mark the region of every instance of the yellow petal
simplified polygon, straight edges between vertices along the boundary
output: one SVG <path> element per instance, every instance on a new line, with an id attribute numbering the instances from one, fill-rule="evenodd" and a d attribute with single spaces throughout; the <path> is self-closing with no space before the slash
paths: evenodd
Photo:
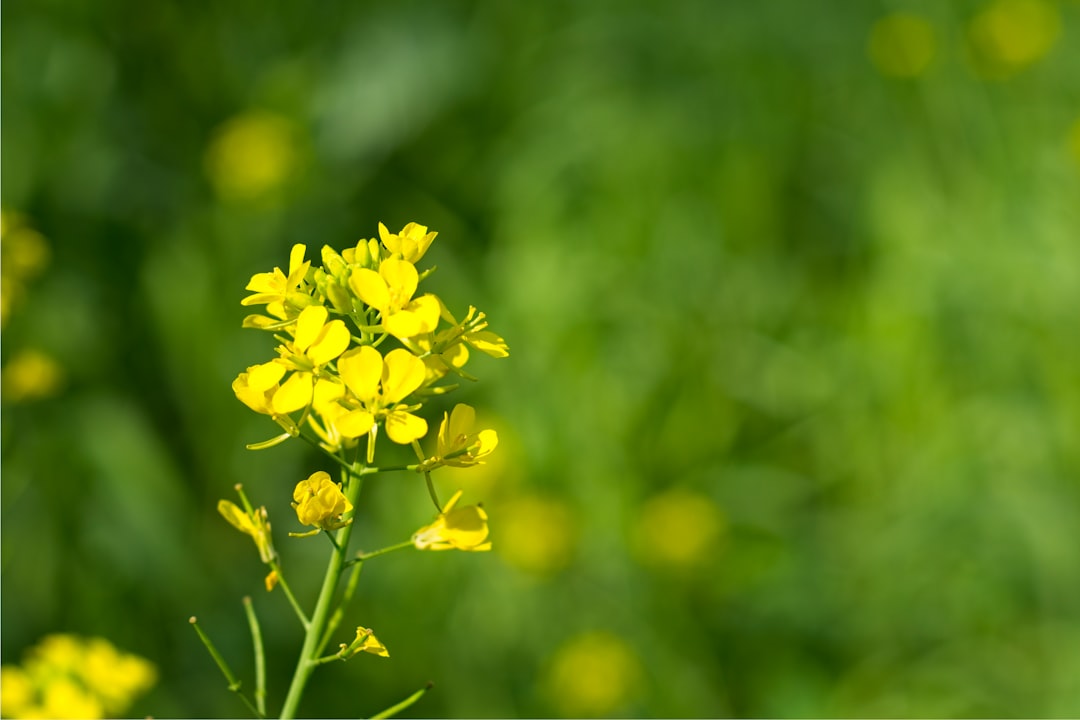
<path id="1" fill-rule="evenodd" d="M 294 372 L 285 382 L 272 397 L 272 408 L 275 413 L 286 414 L 306 407 L 311 401 L 313 393 L 313 377 L 310 373 Z"/>
<path id="2" fill-rule="evenodd" d="M 391 412 L 386 418 L 385 423 L 387 435 L 394 442 L 400 444 L 408 444 L 423 437 L 427 432 L 427 424 L 424 419 L 406 412 Z"/>
<path id="3" fill-rule="evenodd" d="M 338 357 L 348 348 L 351 338 L 348 328 L 342 320 L 334 320 L 324 326 L 316 340 L 307 351 L 308 358 L 316 365 L 323 365 Z"/>
<path id="4" fill-rule="evenodd" d="M 334 424 L 340 434 L 345 437 L 350 438 L 358 438 L 368 433 L 371 429 L 375 422 L 374 416 L 370 413 L 364 410 L 354 410 L 343 415 L 335 420 Z"/>
<path id="5" fill-rule="evenodd" d="M 370 404 L 377 397 L 379 383 L 383 370 L 383 359 L 378 350 L 369 346 L 362 346 L 344 353 L 338 360 L 337 367 L 340 376 L 351 391 L 365 404 Z"/>
<path id="6" fill-rule="evenodd" d="M 389 307 L 390 303 L 390 294 L 385 280 L 376 272 L 367 268 L 358 268 L 353 270 L 349 278 L 349 285 L 353 292 L 366 304 L 381 311 Z"/>
<path id="7" fill-rule="evenodd" d="M 465 340 L 476 349 L 494 358 L 501 358 L 509 356 L 508 346 L 504 339 L 492 332 L 484 330 L 470 333 L 465 336 Z"/>
<path id="8" fill-rule="evenodd" d="M 392 404 L 400 401 L 420 387 L 424 380 L 426 373 L 424 364 L 421 360 L 407 350 L 399 348 L 391 351 L 386 357 L 382 383 L 383 393 L 383 403 Z"/>
<path id="9" fill-rule="evenodd" d="M 223 499 L 219 501 L 217 508 L 219 513 L 234 527 L 239 530 L 254 537 L 256 533 L 255 528 L 249 516 L 240 508 L 234 503 Z"/>
<path id="10" fill-rule="evenodd" d="M 304 309 L 297 318 L 293 346 L 301 353 L 305 352 L 317 338 L 325 323 L 328 315 L 327 309 L 322 306 L 313 305 Z"/>
<path id="11" fill-rule="evenodd" d="M 250 367 L 247 369 L 247 384 L 250 389 L 257 391 L 264 392 L 277 385 L 286 372 L 286 368 L 280 363 L 273 361 Z"/>
<path id="12" fill-rule="evenodd" d="M 383 261 L 380 266 L 379 274 L 385 281 L 393 296 L 398 302 L 399 307 L 408 302 L 416 291 L 419 279 L 418 273 L 412 263 L 395 257 L 391 257 Z"/>
<path id="13" fill-rule="evenodd" d="M 422 324 L 419 317 L 414 313 L 408 310 L 401 310 L 385 317 L 383 320 L 383 325 L 387 332 L 400 339 L 407 339 L 422 333 Z"/>

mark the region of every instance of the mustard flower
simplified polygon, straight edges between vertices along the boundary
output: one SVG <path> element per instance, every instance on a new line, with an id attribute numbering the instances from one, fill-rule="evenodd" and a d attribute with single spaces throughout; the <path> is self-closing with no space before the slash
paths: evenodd
<path id="1" fill-rule="evenodd" d="M 343 658 L 349 658 L 361 652 L 365 652 L 382 657 L 389 657 L 389 651 L 382 642 L 378 640 L 371 629 L 357 626 L 355 639 L 347 646 L 343 644 L 342 647 Z"/>
<path id="2" fill-rule="evenodd" d="M 315 414 L 308 416 L 308 422 L 322 442 L 323 447 L 333 452 L 354 445 L 354 440 L 370 431 L 374 424 L 374 416 L 361 408 L 351 409 L 342 404 L 346 394 L 345 386 L 336 378 L 319 378 L 314 386 L 311 404 Z"/>
<path id="3" fill-rule="evenodd" d="M 270 315 L 281 320 L 289 319 L 311 304 L 312 300 L 304 281 L 310 267 L 310 261 L 303 260 L 307 248 L 301 244 L 295 244 L 291 250 L 288 276 L 279 268 L 275 267 L 272 272 L 254 274 L 245 289 L 250 290 L 254 293 L 241 301 L 242 306 L 265 304 Z M 258 319 L 262 316 L 248 316 L 243 325 L 259 327 L 273 322 L 266 318 Z"/>
<path id="4" fill-rule="evenodd" d="M 457 404 L 450 413 L 445 413 L 437 437 L 437 451 L 436 456 L 427 460 L 424 465 L 430 469 L 441 466 L 466 467 L 483 463 L 482 459 L 493 451 L 499 442 L 496 430 L 487 429 L 474 433 L 475 411 L 472 407 L 464 404 Z"/>
<path id="5" fill-rule="evenodd" d="M 454 508 L 463 493 L 459 490 L 450 500 L 433 523 L 416 531 L 411 538 L 415 547 L 421 550 L 443 550 L 456 549 L 468 551 L 487 551 L 491 549 L 491 544 L 488 539 L 487 513 L 478 505 Z"/>
<path id="6" fill-rule="evenodd" d="M 338 319 L 327 322 L 328 311 L 325 307 L 313 305 L 304 309 L 297 318 L 293 340 L 277 348 L 282 361 L 296 370 L 285 382 L 275 394 L 272 401 L 273 410 L 278 413 L 289 413 L 305 407 L 311 402 L 315 380 L 314 373 L 326 364 L 335 359 L 347 349 L 351 339 L 350 333 L 344 322 Z"/>
<path id="7" fill-rule="evenodd" d="M 319 471 L 312 474 L 309 478 L 298 483 L 294 491 L 292 507 L 296 510 L 299 521 L 305 525 L 315 526 L 319 530 L 336 530 L 349 524 L 352 520 L 341 521 L 342 514 L 352 510 L 353 506 L 341 491 L 340 486 L 331 481 L 329 474 L 323 471 Z"/>
<path id="8" fill-rule="evenodd" d="M 280 437 L 280 441 L 298 432 L 296 425 L 288 415 L 275 407 L 275 399 L 281 388 L 279 383 L 286 371 L 285 366 L 276 360 L 248 367 L 246 371 L 239 374 L 232 384 L 232 388 L 238 399 L 257 413 L 268 415 L 286 430 L 288 434 Z"/>
<path id="9" fill-rule="evenodd" d="M 383 328 L 399 339 L 433 331 L 438 324 L 440 303 L 436 297 L 429 293 L 413 300 L 419 281 L 419 274 L 412 263 L 396 257 L 390 257 L 380 263 L 378 273 L 368 268 L 355 268 L 349 278 L 349 286 L 363 302 L 379 311 Z"/>
<path id="10" fill-rule="evenodd" d="M 232 526 L 253 538 L 263 563 L 269 563 L 273 561 L 276 555 L 271 542 L 270 525 L 265 507 L 254 510 L 250 513 L 246 512 L 234 503 L 223 499 L 218 502 L 218 511 Z"/>
<path id="11" fill-rule="evenodd" d="M 423 361 L 404 349 L 391 350 L 385 358 L 372 346 L 361 346 L 345 353 L 338 359 L 337 366 L 340 377 L 362 406 L 337 422 L 339 431 L 345 434 L 368 432 L 377 420 L 383 419 L 389 439 L 400 444 L 408 444 L 424 436 L 428 428 L 425 420 L 411 413 L 412 408 L 401 402 L 420 387 L 426 377 Z"/>
<path id="12" fill-rule="evenodd" d="M 421 259 L 437 235 L 437 232 L 428 232 L 428 228 L 411 221 L 398 234 L 391 234 L 383 223 L 379 223 L 379 232 L 382 243 L 392 254 L 414 264 Z"/>

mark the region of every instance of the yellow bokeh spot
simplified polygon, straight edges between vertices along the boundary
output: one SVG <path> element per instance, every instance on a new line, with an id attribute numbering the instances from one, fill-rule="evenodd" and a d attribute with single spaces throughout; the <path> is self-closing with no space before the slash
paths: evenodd
<path id="1" fill-rule="evenodd" d="M 635 545 L 641 559 L 648 564 L 660 566 L 689 567 L 716 553 L 726 525 L 726 520 L 720 508 L 707 496 L 686 489 L 676 488 L 661 493 L 647 500 L 643 505 L 635 527 Z"/>
<path id="2" fill-rule="evenodd" d="M 923 74 L 931 64 L 936 52 L 936 46 L 934 29 L 928 21 L 919 16 L 906 13 L 895 13 L 882 18 L 875 23 L 870 32 L 867 49 L 870 59 L 882 74 L 892 77 L 912 78 Z"/>
<path id="3" fill-rule="evenodd" d="M 1005 78 L 1043 58 L 1057 42 L 1061 29 L 1061 21 L 1058 8 L 1045 0 L 995 0 L 974 17 L 969 27 L 968 35 L 973 63 L 977 72 L 985 77 L 994 78 Z"/>
<path id="4" fill-rule="evenodd" d="M 528 573 L 543 576 L 550 575 L 564 568 L 572 559 L 577 539 L 577 528 L 572 512 L 565 504 L 557 500 L 538 497 L 521 497 L 497 510 L 498 519 L 495 546 L 499 554 L 510 564 Z"/>
<path id="5" fill-rule="evenodd" d="M 15 403 L 52 396 L 58 391 L 62 383 L 64 374 L 59 364 L 48 355 L 40 351 L 30 349 L 20 351 L 4 366 L 1 373 L 3 398 L 7 401 Z"/>
<path id="6" fill-rule="evenodd" d="M 4 666 L 0 671 L 0 714 L 8 718 L 99 718 L 122 715 L 133 699 L 153 685 L 157 674 L 155 667 L 143 658 L 118 651 L 106 640 L 99 638 L 88 639 L 64 634 L 46 636 L 28 652 L 23 667 Z"/>
<path id="7" fill-rule="evenodd" d="M 573 638 L 557 650 L 552 660 L 547 680 L 547 691 L 555 708 L 565 717 L 597 717 L 611 714 L 624 707 L 642 676 L 639 659 L 621 638 L 606 632 L 590 632 Z"/>
<path id="8" fill-rule="evenodd" d="M 295 127 L 285 117 L 266 112 L 257 111 L 244 114 L 230 119 L 217 130 L 206 152 L 205 165 L 208 176 L 219 194 L 228 199 L 253 199 L 281 186 L 296 167 Z"/>

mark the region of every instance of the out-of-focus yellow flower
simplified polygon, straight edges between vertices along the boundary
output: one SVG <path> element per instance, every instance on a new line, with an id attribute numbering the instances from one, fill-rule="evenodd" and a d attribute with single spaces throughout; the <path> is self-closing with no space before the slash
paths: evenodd
<path id="1" fill-rule="evenodd" d="M 511 504 L 499 508 L 498 554 L 512 565 L 530 574 L 546 576 L 563 569 L 571 560 L 576 544 L 576 524 L 570 509 L 560 500 L 526 496 L 515 499 Z"/>
<path id="2" fill-rule="evenodd" d="M 254 292 L 241 301 L 242 306 L 265 304 L 270 315 L 279 320 L 283 320 L 294 317 L 302 310 L 311 304 L 312 298 L 305 282 L 311 263 L 303 259 L 307 248 L 302 244 L 295 244 L 290 253 L 289 271 L 287 276 L 278 266 L 271 272 L 254 274 L 245 289 Z M 257 315 L 246 317 L 243 324 L 247 327 L 264 327 L 275 323 L 269 318 Z"/>
<path id="3" fill-rule="evenodd" d="M 575 637 L 559 648 L 553 657 L 547 679 L 547 690 L 554 706 L 566 717 L 597 717 L 609 715 L 624 707 L 642 677 L 640 663 L 634 652 L 621 638 L 606 632 L 590 632 Z"/>
<path id="4" fill-rule="evenodd" d="M 383 223 L 379 223 L 379 232 L 382 243 L 392 254 L 414 264 L 421 259 L 437 235 L 437 232 L 428 232 L 428 228 L 411 221 L 398 234 L 391 234 Z"/>
<path id="5" fill-rule="evenodd" d="M 38 350 L 28 349 L 19 352 L 3 367 L 2 376 L 3 398 L 11 402 L 18 402 L 48 397 L 56 394 L 62 383 L 64 373 L 59 364 L 48 355 Z"/>
<path id="6" fill-rule="evenodd" d="M 344 436 L 357 437 L 369 431 L 376 420 L 383 419 L 388 437 L 398 444 L 408 444 L 424 436 L 428 431 L 427 421 L 411 413 L 414 408 L 403 404 L 404 399 L 417 390 L 424 381 L 425 369 L 422 361 L 407 350 L 399 348 L 391 351 L 384 357 L 372 346 L 360 346 L 343 354 L 337 362 L 338 375 L 361 406 L 337 421 L 337 427 Z"/>
<path id="7" fill-rule="evenodd" d="M 17 213 L 6 211 L 0 211 L 0 326 L 5 325 L 15 304 L 19 302 L 25 291 L 26 283 L 41 272 L 48 264 L 50 257 L 50 249 L 45 239 L 39 232 L 28 226 L 24 217 Z"/>
<path id="8" fill-rule="evenodd" d="M 647 500 L 642 507 L 635 531 L 636 548 L 643 561 L 655 566 L 680 568 L 691 566 L 703 560 L 716 551 L 725 526 L 725 518 L 719 507 L 707 496 L 681 488 L 676 488 L 661 493 Z"/>
<path id="9" fill-rule="evenodd" d="M 28 652 L 23 667 L 7 666 L 0 668 L 0 714 L 9 718 L 100 718 L 122 714 L 134 698 L 148 689 L 156 682 L 156 670 L 152 664 L 140 657 L 119 651 L 106 640 L 99 638 L 86 639 L 68 635 L 49 635 Z"/>
<path id="10" fill-rule="evenodd" d="M 261 561 L 269 564 L 275 557 L 275 552 L 273 548 L 267 511 L 264 506 L 250 513 L 246 512 L 234 503 L 223 499 L 218 502 L 218 511 L 230 524 L 253 539 L 259 552 Z"/>
<path id="11" fill-rule="evenodd" d="M 1045 56 L 1057 42 L 1061 29 L 1061 19 L 1057 7 L 1046 0 L 994 0 L 972 19 L 968 34 L 972 61 L 977 72 L 982 76 L 995 79 L 1006 78 L 1033 64 Z"/>
<path id="12" fill-rule="evenodd" d="M 488 551 L 493 546 L 487 540 L 488 534 L 487 515 L 483 508 L 477 505 L 455 508 L 457 502 L 463 493 L 459 490 L 450 500 L 433 523 L 418 530 L 412 537 L 413 544 L 420 550 L 446 550 L 455 549 L 469 551 Z"/>
<path id="13" fill-rule="evenodd" d="M 372 630 L 364 627 L 357 627 L 356 632 L 356 636 L 352 643 L 348 646 L 342 645 L 344 656 L 346 658 L 351 657 L 361 652 L 369 653 L 381 657 L 389 657 L 389 652 L 383 643 L 377 639 Z"/>
<path id="14" fill-rule="evenodd" d="M 295 168 L 297 159 L 294 127 L 288 119 L 276 114 L 260 111 L 254 111 L 237 116 L 227 121 L 217 130 L 206 151 L 205 168 L 214 187 L 220 195 L 228 199 L 244 200 L 256 198 L 282 185 Z"/>
<path id="15" fill-rule="evenodd" d="M 449 414 L 445 413 L 438 432 L 436 455 L 425 462 L 425 467 L 431 469 L 442 466 L 467 467 L 483 463 L 482 459 L 491 453 L 498 444 L 498 436 L 495 430 L 489 429 L 473 432 L 475 421 L 475 410 L 470 406 L 458 403 Z"/>
<path id="16" fill-rule="evenodd" d="M 419 274 L 412 263 L 397 257 L 391 257 L 381 261 L 378 273 L 368 268 L 355 268 L 349 278 L 349 286 L 363 302 L 379 311 L 382 325 L 387 332 L 400 339 L 434 331 L 438 323 L 441 305 L 435 295 L 429 294 L 413 299 L 419 283 Z"/>
<path id="17" fill-rule="evenodd" d="M 931 64 L 935 54 L 935 36 L 933 28 L 929 22 L 920 16 L 907 13 L 895 13 L 886 16 L 877 21 L 872 28 L 869 36 L 867 49 L 870 57 L 874 64 L 882 74 L 893 77 L 913 78 L 923 74 Z"/>
<path id="18" fill-rule="evenodd" d="M 341 521 L 342 514 L 352 510 L 353 506 L 341 491 L 340 486 L 332 481 L 328 473 L 321 470 L 312 474 L 309 478 L 298 483 L 294 491 L 292 505 L 300 522 L 326 531 L 335 530 L 349 524 L 352 520 Z"/>

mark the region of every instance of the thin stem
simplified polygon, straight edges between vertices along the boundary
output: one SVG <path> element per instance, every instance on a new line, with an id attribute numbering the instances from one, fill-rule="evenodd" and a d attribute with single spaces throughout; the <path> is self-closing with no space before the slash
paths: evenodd
<path id="1" fill-rule="evenodd" d="M 240 690 L 241 684 L 207 635 L 198 624 L 196 617 L 192 616 L 189 621 L 223 674 L 228 684 L 228 689 L 237 694 L 254 715 L 260 718 L 265 717 Z"/>
<path id="2" fill-rule="evenodd" d="M 273 571 L 277 573 L 278 581 L 282 588 L 288 600 L 305 630 L 309 629 L 310 622 L 285 579 L 278 562 L 275 560 L 269 563 Z"/>
<path id="3" fill-rule="evenodd" d="M 422 470 L 429 494 L 437 510 L 442 513 L 442 506 L 439 500 L 429 470 Z M 427 459 L 418 441 L 413 440 L 411 444 L 416 455 L 420 461 L 421 467 L 425 460 Z"/>
<path id="4" fill-rule="evenodd" d="M 259 714 L 264 717 L 266 713 L 266 678 L 264 649 L 260 626 L 253 607 L 252 601 L 249 596 L 244 596 L 243 602 L 253 641 L 255 672 L 255 701 Z"/>
<path id="5" fill-rule="evenodd" d="M 429 682 L 425 686 L 402 701 L 372 716 L 372 720 L 381 720 L 390 717 L 414 704 L 422 698 L 424 694 L 433 687 L 433 683 Z"/>
<path id="6" fill-rule="evenodd" d="M 360 554 L 350 563 L 361 563 L 372 558 L 395 551 L 415 546 L 411 540 L 410 540 L 367 553 Z"/>
<path id="7" fill-rule="evenodd" d="M 345 563 L 345 566 L 352 565 L 352 570 L 340 602 L 328 622 L 326 630 L 320 642 L 316 652 L 317 655 L 322 654 L 331 637 L 338 627 L 344 616 L 345 610 L 350 603 L 355 592 L 362 569 L 364 563 L 358 558 Z"/>
<path id="8" fill-rule="evenodd" d="M 331 555 L 310 624 L 307 628 L 295 671 L 282 709 L 281 718 L 292 718 L 296 716 L 300 700 L 307 682 L 316 665 L 317 651 L 328 624 L 333 597 L 344 565 L 344 555 L 348 545 L 354 523 L 350 523 L 337 532 L 337 547 Z M 357 477 L 356 483 L 348 483 L 347 471 L 342 470 L 343 484 L 347 489 L 347 496 L 350 503 L 355 506 L 362 484 L 362 477 Z"/>

